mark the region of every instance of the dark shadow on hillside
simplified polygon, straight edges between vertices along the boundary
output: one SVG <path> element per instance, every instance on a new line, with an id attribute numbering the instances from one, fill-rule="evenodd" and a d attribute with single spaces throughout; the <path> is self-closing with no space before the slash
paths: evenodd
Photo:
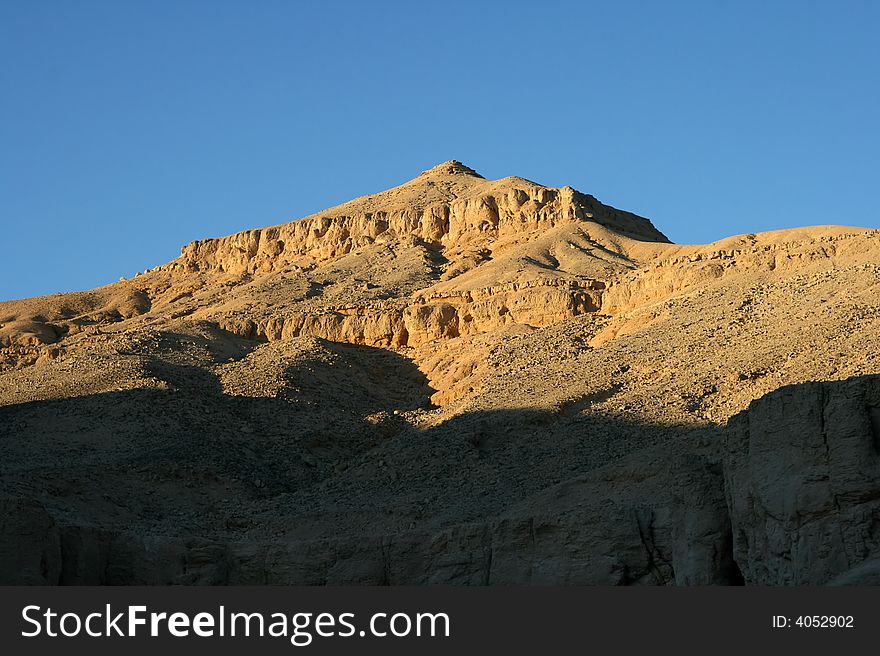
<path id="1" fill-rule="evenodd" d="M 40 534 L 31 521 L 58 535 L 59 565 L 22 575 L 16 558 L 1 549 L 5 582 L 46 581 L 70 583 L 229 582 L 228 574 L 194 577 L 166 572 L 181 560 L 180 544 L 264 544 L 335 539 L 369 543 L 377 535 L 437 531 L 498 516 L 533 495 L 670 437 L 677 429 L 644 425 L 611 418 L 579 418 L 526 410 L 475 413 L 458 417 L 425 432 L 412 428 L 399 412 L 427 405 L 431 390 L 409 362 L 383 351 L 333 345 L 336 362 L 301 361 L 284 374 L 291 383 L 277 399 L 225 395 L 217 378 L 202 369 L 157 360 L 149 373 L 169 382 L 171 390 L 140 389 L 0 408 L 0 458 L 4 463 L 0 492 L 24 535 Z M 145 544 L 175 544 L 159 564 Z M 347 386 L 333 376 L 346 371 Z"/>
<path id="2" fill-rule="evenodd" d="M 202 373 L 166 363 L 155 371 L 175 379 L 175 391 L 141 389 L 0 408 L 0 493 L 7 518 L 0 558 L 0 579 L 6 583 L 460 583 L 735 583 L 742 578 L 730 554 L 732 542 L 721 464 L 722 429 L 659 425 L 627 417 L 518 409 L 464 414 L 423 432 L 410 426 L 377 389 L 352 372 L 348 388 L 327 389 L 324 377 L 339 371 L 365 371 L 382 364 L 386 387 L 396 385 L 395 371 L 419 378 L 404 359 L 335 345 L 339 361 L 301 363 L 287 374 L 298 388 L 276 398 L 228 396 Z M 430 387 L 397 392 L 397 401 L 425 404 Z"/>

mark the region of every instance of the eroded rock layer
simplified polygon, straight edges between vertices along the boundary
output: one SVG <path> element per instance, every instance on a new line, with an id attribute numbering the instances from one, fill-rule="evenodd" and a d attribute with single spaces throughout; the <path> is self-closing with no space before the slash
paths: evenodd
<path id="1" fill-rule="evenodd" d="M 175 261 L 92 291 L 0 303 L 0 583 L 166 584 L 503 583 L 776 585 L 879 582 L 880 324 L 880 231 L 829 225 L 738 236 L 708 245 L 673 245 L 645 219 L 609 207 L 568 187 L 550 188 L 516 177 L 490 181 L 452 160 L 427 171 L 404 185 L 283 225 L 191 243 Z"/>

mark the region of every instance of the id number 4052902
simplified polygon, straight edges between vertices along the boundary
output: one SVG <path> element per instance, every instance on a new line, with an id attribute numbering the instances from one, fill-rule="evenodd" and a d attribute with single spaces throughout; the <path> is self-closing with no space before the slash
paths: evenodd
<path id="1" fill-rule="evenodd" d="M 802 615 L 795 617 L 791 617 L 780 615 L 774 615 L 772 618 L 772 628 L 854 628 L 854 617 L 850 615 Z"/>

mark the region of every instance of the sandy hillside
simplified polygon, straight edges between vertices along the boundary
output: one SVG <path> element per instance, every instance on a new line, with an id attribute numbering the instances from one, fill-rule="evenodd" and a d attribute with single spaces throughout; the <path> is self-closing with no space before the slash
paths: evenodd
<path id="1" fill-rule="evenodd" d="M 646 219 L 614 208 L 569 187 L 551 188 L 517 177 L 487 180 L 460 162 L 450 160 L 397 187 L 292 222 L 187 244 L 178 259 L 101 289 L 0 303 L 0 583 L 424 583 L 771 584 L 880 581 L 880 230 L 825 226 L 735 236 L 707 245 L 674 245 Z"/>

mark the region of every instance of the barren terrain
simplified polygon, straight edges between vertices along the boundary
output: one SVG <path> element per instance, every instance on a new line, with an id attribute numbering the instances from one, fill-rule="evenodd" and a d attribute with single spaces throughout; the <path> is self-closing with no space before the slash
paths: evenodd
<path id="1" fill-rule="evenodd" d="M 646 219 L 615 209 L 569 187 L 551 188 L 517 177 L 487 180 L 459 162 L 450 160 L 397 187 L 286 224 L 190 243 L 176 260 L 96 290 L 0 303 L 0 583 L 168 584 L 423 584 L 805 584 L 880 583 L 880 230 L 824 226 L 736 236 L 706 245 L 674 245 Z"/>

